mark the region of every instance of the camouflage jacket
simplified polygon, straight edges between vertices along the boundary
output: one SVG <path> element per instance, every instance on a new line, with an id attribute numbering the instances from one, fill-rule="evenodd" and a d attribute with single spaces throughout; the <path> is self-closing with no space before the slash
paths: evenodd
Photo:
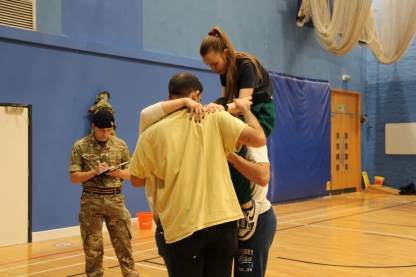
<path id="1" fill-rule="evenodd" d="M 70 161 L 69 172 L 78 172 L 80 171 L 85 172 L 96 168 L 99 162 L 103 163 L 105 162 L 109 167 L 118 165 L 123 162 L 130 161 L 130 154 L 126 144 L 123 140 L 111 135 L 103 147 L 96 140 L 93 132 L 91 134 L 75 142 L 73 147 Z M 102 175 L 100 176 L 96 176 L 82 183 L 83 187 L 90 186 L 88 187 L 105 188 L 120 187 L 123 183 L 123 179 L 106 175 Z M 123 169 L 128 168 L 129 164 L 123 166 Z"/>

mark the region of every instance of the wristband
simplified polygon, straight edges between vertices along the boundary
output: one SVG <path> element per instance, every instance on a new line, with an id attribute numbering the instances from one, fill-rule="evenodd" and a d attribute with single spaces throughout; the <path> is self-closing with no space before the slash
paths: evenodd
<path id="1" fill-rule="evenodd" d="M 228 104 L 221 104 L 224 108 L 225 111 L 228 111 Z"/>

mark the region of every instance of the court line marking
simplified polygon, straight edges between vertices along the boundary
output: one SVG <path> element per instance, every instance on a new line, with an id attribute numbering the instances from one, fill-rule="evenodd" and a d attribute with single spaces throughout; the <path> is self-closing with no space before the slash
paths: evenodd
<path id="1" fill-rule="evenodd" d="M 13 261 L 5 263 L 0 264 L 0 266 L 4 266 L 4 265 L 22 262 L 26 262 L 32 260 L 43 258 L 47 257 L 60 255 L 70 253 L 72 252 L 83 251 L 83 247 L 78 249 L 71 250 L 59 252 L 46 255 L 33 257 L 21 260 Z M 138 245 L 154 242 L 154 236 L 150 236 L 152 237 L 146 237 L 138 239 L 139 240 L 147 239 L 152 238 L 153 240 L 145 242 L 137 243 L 131 245 Z M 107 247 L 110 246 L 110 248 L 104 250 L 113 249 L 113 247 L 111 243 L 106 243 L 108 244 L 104 244 L 103 247 Z M 61 238 L 64 239 L 66 238 Z"/>
<path id="2" fill-rule="evenodd" d="M 370 234 L 390 236 L 401 238 L 413 239 L 416 238 L 415 236 L 410 236 L 395 234 L 379 232 L 359 230 L 344 228 L 339 227 L 327 226 L 317 225 L 317 224 L 322 222 L 323 221 L 301 224 L 303 223 L 296 223 L 294 222 L 313 218 L 328 215 L 336 214 L 341 213 L 346 211 L 350 211 L 359 209 L 360 208 L 355 208 L 353 209 L 343 210 L 338 212 L 328 213 L 323 214 L 309 217 L 306 217 L 294 220 L 279 222 L 279 224 L 285 224 L 297 226 L 310 226 L 315 227 L 335 229 L 342 230 L 357 232 L 360 232 L 366 234 Z M 404 204 L 398 204 L 390 206 L 384 207 L 382 209 L 388 209 L 392 207 L 403 206 L 401 205 L 405 205 L 408 203 Z M 370 212 L 381 210 L 381 209 L 374 209 L 376 210 L 371 210 L 365 211 L 365 213 Z M 340 218 L 329 218 L 324 221 L 329 221 L 334 220 Z M 379 204 L 373 204 L 373 206 L 381 205 L 385 203 L 381 203 Z M 343 216 L 346 217 L 355 216 L 352 214 L 350 215 Z M 279 229 L 276 231 L 283 231 L 287 229 L 283 229 L 279 230 Z"/>
<path id="3" fill-rule="evenodd" d="M 354 273 L 356 274 L 350 276 L 363 276 L 365 275 L 370 276 L 385 277 L 389 277 L 392 275 L 383 275 L 372 273 L 364 272 L 360 271 L 352 270 L 349 268 L 337 268 L 338 271 L 342 271 Z M 308 267 L 320 268 L 321 270 L 321 266 L 314 264 L 299 264 L 301 265 L 310 268 Z M 304 273 L 305 273 L 305 270 L 302 270 L 297 267 L 293 267 L 294 266 L 290 267 L 291 272 L 296 271 Z M 281 273 L 267 270 L 266 273 L 273 273 L 278 274 L 275 276 L 280 276 Z M 292 260 L 286 260 L 289 261 L 294 261 Z"/>
<path id="4" fill-rule="evenodd" d="M 393 237 L 407 239 L 416 239 L 416 236 L 412 236 L 402 235 L 398 234 L 381 232 L 371 231 L 367 231 L 352 229 L 339 227 L 327 226 L 320 225 L 316 225 L 316 223 L 310 224 L 294 223 L 288 222 L 287 224 L 298 226 L 306 226 L 318 228 L 323 228 L 341 230 L 346 231 L 357 232 L 361 233 L 366 234 L 380 235 Z"/>
<path id="5" fill-rule="evenodd" d="M 355 198 L 355 200 L 344 201 L 351 204 L 341 204 L 328 206 L 326 205 L 322 205 L 315 207 L 304 209 L 297 211 L 291 211 L 280 213 L 276 213 L 276 217 L 283 218 L 287 216 L 291 216 L 293 215 L 307 213 L 311 213 L 322 210 L 326 210 L 329 208 L 337 208 L 347 206 L 351 206 L 355 204 L 362 204 L 362 202 L 366 202 L 371 201 L 375 199 L 381 198 L 385 198 L 387 196 L 383 195 L 377 195 L 379 196 L 368 198 Z M 401 198 L 388 198 L 387 203 L 392 202 L 399 202 L 405 204 L 414 204 L 416 203 L 413 199 L 411 200 L 404 200 Z M 328 201 L 325 203 L 331 203 L 331 199 L 330 197 L 328 198 L 321 198 L 310 200 L 312 201 L 314 200 L 319 201 L 323 200 Z M 285 203 L 282 205 L 286 204 L 290 204 L 295 203 L 297 202 L 292 202 L 290 203 Z M 276 204 L 272 206 L 279 206 L 279 204 Z M 386 202 L 382 202 L 384 203 L 379 203 L 381 204 L 385 204 Z"/>
<path id="6" fill-rule="evenodd" d="M 282 213 L 276 214 L 276 216 L 282 217 L 284 217 L 279 215 L 285 215 L 289 216 L 295 214 L 299 214 L 298 211 L 308 213 L 326 209 L 329 207 L 326 205 L 321 205 L 316 207 L 307 208 L 297 211 L 290 211 Z M 357 198 L 353 200 L 348 200 L 344 202 L 348 203 L 352 203 L 350 204 L 338 204 L 331 206 L 333 205 L 329 206 L 334 208 L 346 206 L 350 206 L 356 204 L 370 200 L 386 197 L 382 195 L 380 196 L 373 197 L 367 199 Z M 326 203 L 332 203 L 332 201 L 331 197 L 327 198 L 323 198 L 313 199 L 309 201 L 314 201 L 314 200 L 318 201 L 325 200 Z M 291 202 L 289 203 L 285 203 L 282 205 L 286 204 L 290 204 L 295 203 L 297 202 Z M 272 206 L 279 206 L 279 204 L 276 204 Z M 309 212 L 304 212 L 307 211 Z"/>
<path id="7" fill-rule="evenodd" d="M 409 268 L 416 267 L 416 264 L 405 265 L 387 266 L 382 265 L 378 266 L 374 266 L 364 265 L 365 266 L 357 265 L 349 265 L 335 264 L 321 263 L 303 260 L 294 259 L 290 258 L 282 257 L 276 257 L 279 259 L 291 261 L 303 264 L 312 264 L 320 266 L 325 266 L 338 269 L 341 268 L 351 268 L 372 269 L 390 269 L 405 268 Z"/>
<path id="8" fill-rule="evenodd" d="M 293 221 L 298 221 L 304 219 L 308 219 L 312 217 L 307 217 L 299 219 L 295 220 L 286 222 L 279 222 L 279 224 L 285 224 L 297 226 L 308 226 L 316 228 L 323 228 L 353 232 L 356 232 L 369 235 L 378 235 L 401 239 L 406 239 L 415 240 L 416 236 L 410 236 L 393 233 L 380 232 L 364 230 L 359 230 L 355 229 L 338 227 L 319 225 L 319 223 L 326 221 L 330 221 L 340 219 L 338 218 L 329 218 L 323 221 L 314 222 L 307 224 L 297 223 Z M 400 204 L 393 204 L 389 206 L 385 206 L 385 202 L 379 204 L 384 206 L 383 207 L 378 209 L 364 211 L 360 214 L 364 213 L 375 212 L 375 211 L 384 210 L 391 211 L 393 206 L 393 208 L 408 204 L 410 202 L 403 203 L 400 200 Z M 414 265 L 406 265 L 404 266 L 396 266 L 399 267 L 414 267 Z M 341 217 L 351 217 L 357 214 L 351 214 Z M 340 212 L 329 213 L 328 215 L 336 213 Z M 356 209 L 348 209 L 348 211 L 354 210 Z M 416 202 L 412 202 L 409 204 L 414 204 Z M 280 231 L 287 230 L 288 229 L 284 229 Z M 371 206 L 377 206 L 377 204 Z M 364 206 L 367 207 L 369 206 Z"/>
<path id="9" fill-rule="evenodd" d="M 75 255 L 62 257 L 60 258 L 50 259 L 43 261 L 37 262 L 19 266 L 7 268 L 5 269 L 1 269 L 0 272 L 7 271 L 15 269 L 23 268 L 27 267 L 28 269 L 30 266 L 42 264 L 53 262 L 55 261 L 68 259 L 86 255 L 83 253 Z M 158 248 L 150 248 L 152 249 L 148 249 L 140 251 L 133 252 L 133 254 L 156 250 Z M 111 256 L 104 256 L 105 261 L 106 260 L 112 259 L 114 258 L 110 258 Z M 140 245 L 152 242 L 153 241 L 148 241 L 150 242 L 147 242 L 135 244 L 133 245 Z M 113 248 L 108 248 L 103 250 L 105 251 L 103 252 L 113 250 Z M 117 256 L 112 256 L 114 257 L 116 257 Z"/>
<path id="10" fill-rule="evenodd" d="M 140 266 L 145 267 L 156 269 L 164 271 L 167 271 L 166 267 L 158 267 L 152 266 L 145 264 L 141 264 L 144 262 L 135 262 L 135 264 Z M 142 275 L 141 273 L 140 275 Z"/>
<path id="11" fill-rule="evenodd" d="M 285 224 L 301 226 L 307 226 L 338 229 L 357 232 L 363 232 L 357 230 L 335 227 L 320 226 L 315 223 L 309 224 L 291 223 L 296 221 L 308 219 L 322 216 L 336 214 L 355 210 L 360 209 L 382 205 L 385 205 L 385 202 L 381 203 L 376 203 L 365 206 L 361 206 L 356 208 L 350 209 L 329 213 L 322 214 L 289 221 L 279 222 L 279 224 Z M 287 217 L 313 213 L 317 212 L 326 211 L 330 208 L 330 209 L 334 209 L 351 206 L 359 204 L 363 202 L 368 199 L 356 199 L 359 201 L 354 201 L 354 203 L 348 204 L 344 204 L 336 206 L 322 206 L 312 211 L 297 213 L 280 217 L 276 215 L 279 218 L 283 218 Z M 0 272 L 23 267 L 29 267 L 33 265 L 55 261 L 84 255 L 84 253 L 81 254 L 59 258 L 26 265 L 0 270 Z M 141 262 L 136 262 L 136 264 L 142 266 L 166 271 L 165 267 L 164 269 L 160 268 L 154 267 L 147 265 L 141 264 Z M 392 234 L 377 232 L 368 232 L 366 233 L 384 235 L 390 235 Z M 51 255 L 58 255 L 70 252 L 77 251 L 83 251 L 81 249 L 77 250 L 57 253 Z M 146 242 L 133 244 L 131 245 L 139 245 L 154 242 L 154 240 Z M 139 253 L 154 250 L 158 248 L 154 248 L 143 251 L 138 251 L 133 253 Z M 396 237 L 409 238 L 415 238 L 412 236 L 400 236 L 396 235 Z M 80 264 L 75 264 L 63 267 L 59 267 L 64 268 L 78 265 Z M 47 272 L 59 269 L 59 268 L 40 272 L 37 273 Z M 416 202 L 406 201 L 405 205 L 406 204 L 412 204 Z M 35 257 L 30 259 L 22 260 L 20 261 L 25 261 L 42 257 Z M 113 250 L 112 246 L 111 248 L 106 249 L 103 251 Z M 377 211 L 377 209 L 368 211 L 368 212 Z M 26 276 L 33 275 L 33 273 L 30 274 L 21 276 Z M 391 206 L 384 208 L 390 208 Z"/>
<path id="12" fill-rule="evenodd" d="M 312 208 L 315 210 L 312 210 L 308 209 L 308 211 L 296 213 L 297 212 L 289 214 L 291 215 L 280 216 L 277 214 L 275 215 L 279 218 L 284 218 L 298 215 L 307 214 L 323 211 L 327 211 L 329 209 L 336 209 L 344 207 L 354 206 L 358 204 L 363 204 L 361 203 L 365 201 L 361 199 L 358 201 L 354 201 L 354 203 L 348 204 L 343 204 L 335 206 L 321 206 L 317 208 Z M 361 206 L 358 208 L 373 207 L 371 206 L 385 205 L 386 203 L 382 202 L 384 203 L 378 203 L 370 204 L 366 206 Z M 406 204 L 412 204 L 410 203 L 403 203 L 403 205 Z"/>
<path id="13" fill-rule="evenodd" d="M 85 262 L 82 263 L 74 264 L 73 264 L 66 266 L 64 266 L 57 268 L 41 271 L 30 273 L 31 274 L 21 275 L 20 275 L 16 277 L 21 277 L 33 275 L 42 273 L 54 271 L 58 269 L 68 268 L 71 267 L 79 265 L 85 265 Z"/>
<path id="14" fill-rule="evenodd" d="M 86 254 L 80 254 L 76 255 L 68 256 L 65 257 L 53 259 L 39 262 L 29 264 L 18 266 L 8 268 L 0 270 L 0 272 L 7 271 L 11 270 L 16 269 L 27 267 L 29 268 L 29 267 L 33 265 L 37 265 L 51 262 L 61 260 L 67 259 L 80 256 L 84 256 Z"/>
<path id="15" fill-rule="evenodd" d="M 309 219 L 323 216 L 328 215 L 338 214 L 340 213 L 352 211 L 367 208 L 372 208 L 383 205 L 383 209 L 388 209 L 394 207 L 396 207 L 409 204 L 410 203 L 393 204 L 390 206 L 385 205 L 385 203 L 375 203 L 373 204 L 369 204 L 365 206 L 361 206 L 356 208 L 349 209 L 345 209 L 340 211 L 334 211 L 329 213 L 327 212 L 325 213 L 303 218 L 286 221 L 280 222 L 279 223 L 289 222 L 293 222 L 301 220 Z M 280 217 L 276 216 L 278 220 L 282 218 L 293 216 L 298 216 L 298 215 L 314 213 L 315 212 L 326 211 L 329 209 L 323 209 L 319 210 L 302 213 L 294 214 L 286 216 Z M 364 212 L 371 212 L 380 210 L 382 209 L 375 209 L 371 210 L 371 209 L 367 211 Z M 344 205 L 340 207 L 346 207 L 350 206 L 352 205 Z M 341 206 L 339 206 L 335 207 L 337 208 Z"/>
<path id="16" fill-rule="evenodd" d="M 59 270 L 66 268 L 67 268 L 80 265 L 85 265 L 85 262 L 83 262 L 81 263 L 73 264 L 65 266 L 63 266 L 55 268 L 42 271 L 34 272 L 31 273 L 29 274 L 17 276 L 20 277 L 29 276 L 42 273 L 54 271 Z M 146 250 L 133 252 L 133 254 L 136 253 L 140 253 L 150 251 L 152 251 L 158 248 L 151 248 Z M 134 263 L 137 264 L 137 262 Z"/>
<path id="17" fill-rule="evenodd" d="M 355 274 L 350 276 L 365 276 L 363 275 L 382 277 L 391 277 L 391 275 L 382 275 L 374 273 L 357 271 L 349 268 L 337 268 L 342 270 L 343 271 L 354 273 Z M 281 276 L 282 274 L 282 272 L 278 272 L 266 269 L 266 275 L 264 276 L 269 276 L 269 274 L 277 274 L 274 276 Z M 292 271 L 297 271 L 303 273 L 305 273 L 305 270 L 294 267 L 290 267 L 290 268 Z M 313 264 L 308 264 L 308 267 L 321 268 L 320 266 Z M 290 275 L 286 274 L 283 276 L 293 276 L 293 273 Z"/>
<path id="18" fill-rule="evenodd" d="M 282 222 L 282 223 L 287 222 L 293 222 L 310 219 L 318 217 L 327 216 L 343 213 L 349 212 L 357 210 L 361 210 L 364 208 L 362 207 L 356 207 L 358 208 L 346 209 L 340 211 L 336 211 L 328 213 L 324 213 L 312 216 L 300 218 Z M 371 211 L 375 211 L 377 210 L 373 210 Z"/>

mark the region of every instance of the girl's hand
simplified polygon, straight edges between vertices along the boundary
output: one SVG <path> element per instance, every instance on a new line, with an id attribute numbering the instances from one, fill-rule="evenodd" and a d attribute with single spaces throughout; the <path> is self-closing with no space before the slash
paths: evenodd
<path id="1" fill-rule="evenodd" d="M 186 102 L 185 105 L 190 111 L 190 119 L 191 121 L 193 116 L 195 121 L 196 122 L 200 122 L 204 119 L 205 113 L 206 112 L 205 109 L 202 104 L 199 103 L 189 98 Z"/>
<path id="2" fill-rule="evenodd" d="M 242 98 L 234 99 L 234 102 L 241 112 L 245 110 L 250 110 L 252 103 L 252 96 Z"/>
<path id="3" fill-rule="evenodd" d="M 220 111 L 224 111 L 224 107 L 221 105 L 216 104 L 211 102 L 210 104 L 209 102 L 209 104 L 205 106 L 206 110 L 206 112 L 210 113 L 213 112 L 218 111 L 216 110 Z"/>

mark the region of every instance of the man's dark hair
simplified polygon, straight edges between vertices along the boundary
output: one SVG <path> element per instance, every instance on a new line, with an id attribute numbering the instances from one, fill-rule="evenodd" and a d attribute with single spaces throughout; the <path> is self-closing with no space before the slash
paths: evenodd
<path id="1" fill-rule="evenodd" d="M 220 97 L 213 101 L 213 103 L 221 105 L 226 104 L 228 104 L 228 98 L 226 97 Z"/>
<path id="2" fill-rule="evenodd" d="M 182 72 L 176 74 L 170 79 L 168 88 L 170 97 L 173 98 L 180 98 L 189 97 L 190 93 L 194 91 L 199 90 L 200 93 L 202 93 L 203 89 L 202 83 L 198 80 L 198 78 L 190 73 L 186 72 Z"/>

